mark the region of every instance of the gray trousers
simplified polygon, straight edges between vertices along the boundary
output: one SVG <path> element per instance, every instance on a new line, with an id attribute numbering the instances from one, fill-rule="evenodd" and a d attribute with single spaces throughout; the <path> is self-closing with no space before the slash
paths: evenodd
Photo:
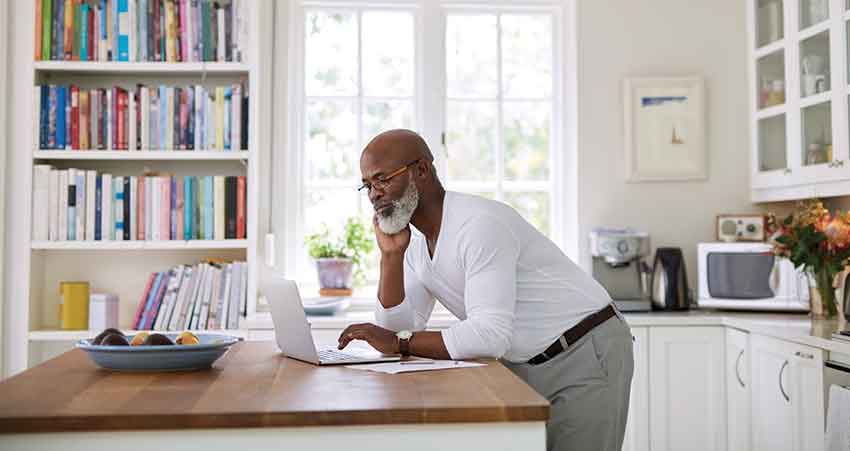
<path id="1" fill-rule="evenodd" d="M 550 402 L 550 418 L 546 425 L 547 435 L 547 451 L 621 451 L 625 432 L 634 362 L 633 357 L 633 340 L 629 327 L 620 316 L 614 316 L 595 328 L 555 357 L 539 365 L 502 361 L 502 363 Z"/>

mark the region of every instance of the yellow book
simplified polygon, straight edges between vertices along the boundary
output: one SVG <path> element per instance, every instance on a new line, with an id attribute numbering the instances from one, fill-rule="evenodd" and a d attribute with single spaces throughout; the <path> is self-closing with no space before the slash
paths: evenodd
<path id="1" fill-rule="evenodd" d="M 64 7 L 64 24 L 63 47 L 63 58 L 70 61 L 73 50 L 73 43 L 74 7 L 75 4 L 73 0 L 65 0 Z M 99 36 L 99 29 L 98 34 Z"/>
<path id="2" fill-rule="evenodd" d="M 224 87 L 216 87 L 215 101 L 216 103 L 216 121 L 215 125 L 216 129 L 215 131 L 216 135 L 216 150 L 224 150 Z"/>
<path id="3" fill-rule="evenodd" d="M 90 111 L 89 92 L 83 88 L 79 93 L 79 103 L 80 107 L 79 118 L 79 149 L 84 150 L 89 149 L 89 109 Z"/>
<path id="4" fill-rule="evenodd" d="M 89 286 L 89 282 L 60 282 L 60 312 L 62 325 L 62 329 L 69 330 L 82 330 L 88 328 Z"/>
<path id="5" fill-rule="evenodd" d="M 169 0 L 165 2 L 165 17 L 166 39 L 166 58 L 167 62 L 177 62 L 177 49 L 176 45 L 177 39 L 177 22 L 175 19 L 174 2 Z"/>

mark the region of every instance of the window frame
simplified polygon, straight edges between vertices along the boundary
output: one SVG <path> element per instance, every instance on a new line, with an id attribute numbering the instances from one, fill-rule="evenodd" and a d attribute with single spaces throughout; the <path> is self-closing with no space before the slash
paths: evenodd
<path id="1" fill-rule="evenodd" d="M 286 11 L 288 28 L 284 45 L 276 45 L 275 58 L 283 58 L 286 81 L 286 91 L 276 93 L 275 116 L 285 118 L 286 132 L 276 131 L 278 158 L 273 158 L 272 170 L 283 177 L 271 184 L 272 222 L 274 249 L 266 249 L 272 256 L 266 263 L 291 278 L 298 279 L 299 255 L 303 247 L 299 240 L 304 230 L 305 163 L 303 130 L 306 124 L 306 92 L 304 67 L 306 48 L 304 24 L 307 10 L 346 10 L 358 12 L 358 31 L 363 10 L 396 10 L 413 12 L 414 22 L 414 77 L 413 104 L 414 124 L 433 151 L 438 172 L 448 189 L 468 190 L 486 186 L 501 185 L 503 192 L 539 192 L 541 188 L 548 188 L 551 238 L 571 259 L 578 260 L 577 143 L 577 89 L 575 0 L 516 0 L 512 1 L 472 0 L 462 2 L 421 0 L 352 0 L 318 1 L 305 0 L 289 2 Z M 552 53 L 552 79 L 549 158 L 550 164 L 549 181 L 540 182 L 505 181 L 502 169 L 495 182 L 451 182 L 447 180 L 446 150 L 443 143 L 449 97 L 446 88 L 446 24 L 448 14 L 541 13 L 551 13 L 553 38 Z M 358 32 L 359 97 L 363 99 L 362 84 L 362 33 Z M 501 121 L 502 86 L 500 78 L 498 101 Z M 425 95 L 425 80 L 429 80 L 428 89 L 441 95 Z M 500 142 L 497 158 L 504 158 L 503 146 Z M 358 119 L 362 113 L 362 105 L 358 101 Z M 499 161 L 496 168 L 504 167 L 503 162 Z"/>

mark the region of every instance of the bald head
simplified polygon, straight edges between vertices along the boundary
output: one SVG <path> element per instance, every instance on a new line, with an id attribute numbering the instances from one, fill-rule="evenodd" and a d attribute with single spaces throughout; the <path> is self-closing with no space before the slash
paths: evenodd
<path id="1" fill-rule="evenodd" d="M 377 160 L 390 160 L 402 164 L 419 159 L 431 163 L 434 159 L 432 154 L 427 144 L 421 136 L 411 130 L 403 129 L 395 129 L 380 133 L 370 141 L 364 149 L 360 160 L 367 157 Z"/>

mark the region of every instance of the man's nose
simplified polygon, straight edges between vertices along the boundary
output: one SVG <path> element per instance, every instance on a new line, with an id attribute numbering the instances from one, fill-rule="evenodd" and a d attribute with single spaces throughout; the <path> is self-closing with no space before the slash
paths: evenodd
<path id="1" fill-rule="evenodd" d="M 382 198 L 385 194 L 383 190 L 379 189 L 376 187 L 372 186 L 369 190 L 368 195 L 371 203 L 373 203 L 373 204 Z"/>

